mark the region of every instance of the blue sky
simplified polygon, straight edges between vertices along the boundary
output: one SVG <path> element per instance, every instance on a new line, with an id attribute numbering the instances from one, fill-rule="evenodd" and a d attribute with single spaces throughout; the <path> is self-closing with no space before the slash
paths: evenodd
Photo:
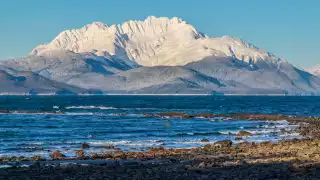
<path id="1" fill-rule="evenodd" d="M 2 0 L 0 7 L 0 59 L 15 57 L 25 56 L 37 45 L 49 42 L 60 32 L 67 29 L 79 28 L 94 21 L 101 21 L 107 24 L 121 23 L 127 20 L 143 20 L 149 15 L 174 17 L 175 16 L 180 17 L 196 27 L 200 31 L 212 36 L 218 36 L 227 35 L 239 37 L 259 47 L 287 60 L 295 65 L 307 68 L 316 64 L 320 64 L 320 59 L 318 56 L 320 37 L 320 1 L 316 0 L 227 0 L 204 0 L 200 1 L 190 0 L 123 0 L 119 1 L 103 0 L 56 0 L 52 1 L 40 0 Z"/>

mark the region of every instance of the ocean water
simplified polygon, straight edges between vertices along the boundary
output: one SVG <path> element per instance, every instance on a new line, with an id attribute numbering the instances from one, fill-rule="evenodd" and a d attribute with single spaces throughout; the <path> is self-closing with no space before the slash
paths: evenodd
<path id="1" fill-rule="evenodd" d="M 53 151 L 58 150 L 70 157 L 75 155 L 75 151 L 80 149 L 83 142 L 89 143 L 90 147 L 86 153 L 107 151 L 102 147 L 111 145 L 126 151 L 145 151 L 148 147 L 184 148 L 201 147 L 207 143 L 202 143 L 200 139 L 207 138 L 211 144 L 219 140 L 230 139 L 237 143 L 242 141 L 235 141 L 236 133 L 242 130 L 251 132 L 253 136 L 242 139 L 246 141 L 253 141 L 257 142 L 270 140 L 275 141 L 300 137 L 298 134 L 282 132 L 283 128 L 287 130 L 293 129 L 297 126 L 290 125 L 285 121 L 274 122 L 264 121 L 252 121 L 217 118 L 206 119 L 200 118 L 183 119 L 179 118 L 163 118 L 147 117 L 142 114 L 148 113 L 171 112 L 182 112 L 191 114 L 206 113 L 215 113 L 220 114 L 241 113 L 281 114 L 288 115 L 311 116 L 320 116 L 320 97 L 257 97 L 193 96 L 0 96 L 0 147 L 0 157 L 7 156 L 29 156 L 40 155 L 46 157 Z M 55 114 L 51 112 L 60 112 L 64 114 Z"/>

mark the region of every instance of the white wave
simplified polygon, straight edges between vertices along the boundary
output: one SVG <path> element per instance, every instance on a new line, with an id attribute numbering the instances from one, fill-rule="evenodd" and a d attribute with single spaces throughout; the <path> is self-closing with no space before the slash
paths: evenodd
<path id="1" fill-rule="evenodd" d="M 65 107 L 65 109 L 99 109 L 103 110 L 114 109 L 118 109 L 113 107 L 98 106 L 67 106 L 69 107 Z"/>
<path id="2" fill-rule="evenodd" d="M 299 134 L 301 133 L 287 133 L 279 135 L 281 137 L 303 137 Z"/>
<path id="3" fill-rule="evenodd" d="M 266 122 L 269 122 L 275 124 L 289 124 L 287 120 L 283 120 L 271 121 L 267 120 Z"/>
<path id="4" fill-rule="evenodd" d="M 158 145 L 162 143 L 164 143 L 160 140 L 146 140 L 134 141 L 122 140 L 120 141 L 107 141 L 91 142 L 86 142 L 89 144 L 95 146 L 108 145 L 112 145 L 117 146 L 115 145 L 132 146 L 139 146 L 148 147 Z"/>
<path id="5" fill-rule="evenodd" d="M 79 113 L 69 112 L 64 113 L 67 115 L 74 115 L 72 116 L 81 115 L 94 115 L 94 113 L 88 113 L 90 112 L 83 113 Z"/>
<path id="6" fill-rule="evenodd" d="M 25 112 L 13 111 L 9 113 L 0 113 L 1 114 L 6 114 L 21 115 L 63 115 L 63 113 L 58 112 L 60 111 L 52 112 Z"/>
<path id="7" fill-rule="evenodd" d="M 281 129 L 291 130 L 294 129 L 289 127 L 289 126 L 280 126 L 284 128 L 275 128 L 276 127 L 272 128 L 262 129 L 261 128 L 256 130 L 244 130 L 247 132 L 251 133 L 253 135 L 272 134 L 270 133 L 280 133 L 281 131 Z M 237 131 L 232 130 L 234 131 L 220 131 L 219 133 L 224 135 L 228 135 L 230 134 L 235 135 L 239 133 L 241 131 L 235 130 Z M 239 128 L 242 129 L 244 128 Z"/>
<path id="8" fill-rule="evenodd" d="M 12 167 L 13 166 L 7 165 L 0 165 L 0 169 L 4 169 Z"/>
<path id="9" fill-rule="evenodd" d="M 299 125 L 292 125 L 283 124 L 279 125 L 271 126 L 271 128 L 280 128 L 280 129 L 284 128 L 288 128 L 293 129 L 299 127 Z"/>
<path id="10" fill-rule="evenodd" d="M 240 131 L 236 131 L 232 130 L 234 131 L 219 131 L 220 134 L 225 135 L 230 135 L 230 134 L 234 135 L 238 133 Z"/>
<path id="11" fill-rule="evenodd" d="M 148 142 L 153 143 L 161 143 L 165 141 L 166 140 L 162 140 L 158 139 L 160 140 L 148 140 Z"/>
<path id="12" fill-rule="evenodd" d="M 132 141 L 128 141 L 124 140 L 122 141 L 101 141 L 91 142 L 87 142 L 88 144 L 97 145 L 119 145 L 128 144 L 132 143 Z"/>
<path id="13" fill-rule="evenodd" d="M 118 107 L 120 108 L 113 107 L 99 106 L 90 105 L 86 106 L 68 106 L 64 108 L 67 109 L 95 109 L 110 110 L 114 109 L 129 110 L 173 110 L 177 111 L 182 110 L 192 110 L 190 109 L 174 109 L 160 108 L 144 107 Z M 221 119 L 220 117 L 219 119 Z"/>

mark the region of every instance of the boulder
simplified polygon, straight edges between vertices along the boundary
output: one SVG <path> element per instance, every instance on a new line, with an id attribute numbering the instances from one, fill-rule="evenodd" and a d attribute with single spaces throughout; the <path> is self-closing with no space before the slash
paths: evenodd
<path id="1" fill-rule="evenodd" d="M 209 142 L 209 140 L 205 138 L 201 139 L 201 142 Z"/>
<path id="2" fill-rule="evenodd" d="M 54 160 L 64 159 L 65 157 L 65 155 L 64 155 L 58 151 L 56 151 L 51 154 L 51 158 Z"/>
<path id="3" fill-rule="evenodd" d="M 214 148 L 214 146 L 210 144 L 207 144 L 202 148 L 207 151 L 213 150 L 211 149 Z"/>
<path id="4" fill-rule="evenodd" d="M 85 157 L 85 152 L 82 150 L 78 150 L 77 152 L 76 150 L 76 155 L 78 158 L 82 158 Z"/>
<path id="5" fill-rule="evenodd" d="M 179 112 L 165 112 L 163 113 L 159 113 L 154 116 L 159 117 L 169 117 L 184 118 L 191 118 L 195 116 Z"/>
<path id="6" fill-rule="evenodd" d="M 30 167 L 32 169 L 40 169 L 41 167 L 41 166 L 40 162 L 37 161 L 33 163 Z"/>
<path id="7" fill-rule="evenodd" d="M 91 155 L 91 159 L 97 159 L 101 156 L 97 153 L 92 153 Z"/>
<path id="8" fill-rule="evenodd" d="M 39 156 L 35 156 L 31 157 L 31 160 L 34 161 L 44 161 L 45 159 L 43 157 Z"/>
<path id="9" fill-rule="evenodd" d="M 7 114 L 11 112 L 8 110 L 0 110 L 1 115 L 2 114 Z"/>
<path id="10" fill-rule="evenodd" d="M 242 137 L 248 137 L 252 135 L 252 133 L 245 131 L 241 131 L 237 133 L 237 136 Z"/>
<path id="11" fill-rule="evenodd" d="M 112 145 L 105 145 L 107 146 L 102 146 L 102 148 L 108 149 L 112 149 L 116 148 Z"/>
<path id="12" fill-rule="evenodd" d="M 89 144 L 85 143 L 82 144 L 82 149 L 86 149 L 90 148 Z"/>
<path id="13" fill-rule="evenodd" d="M 201 113 L 203 114 L 198 114 L 194 115 L 195 117 L 206 118 L 213 118 L 216 116 L 214 114 L 208 113 Z"/>
<path id="14" fill-rule="evenodd" d="M 253 142 L 242 142 L 240 143 L 236 146 L 236 147 L 240 149 L 244 149 L 251 148 L 255 146 L 255 143 Z"/>
<path id="15" fill-rule="evenodd" d="M 230 140 L 221 140 L 223 141 L 218 141 L 214 143 L 214 146 L 217 146 L 221 148 L 227 148 L 232 147 L 232 141 Z"/>

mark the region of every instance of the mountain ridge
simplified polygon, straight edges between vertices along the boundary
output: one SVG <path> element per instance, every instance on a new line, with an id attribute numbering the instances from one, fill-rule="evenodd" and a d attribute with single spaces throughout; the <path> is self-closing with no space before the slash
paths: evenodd
<path id="1" fill-rule="evenodd" d="M 198 61 L 204 58 L 212 55 L 219 56 L 234 56 L 247 62 L 255 62 L 263 60 L 267 60 L 275 62 L 281 59 L 276 57 L 272 53 L 266 52 L 243 40 L 228 36 L 212 38 L 199 31 L 194 27 L 181 19 L 176 17 L 171 18 L 163 17 L 158 18 L 150 16 L 143 21 L 128 21 L 121 24 L 108 26 L 100 22 L 94 22 L 79 29 L 67 30 L 59 34 L 53 41 L 48 44 L 39 46 L 32 50 L 31 54 L 41 55 L 42 52 L 55 49 L 63 49 L 75 52 L 93 52 L 98 55 L 105 56 L 116 56 L 120 59 L 124 59 L 133 61 L 143 66 L 153 66 L 166 65 L 170 66 L 185 65 L 191 62 Z"/>
<path id="2" fill-rule="evenodd" d="M 175 17 L 171 18 L 150 16 L 143 21 L 128 21 L 121 24 L 109 26 L 100 22 L 94 22 L 79 29 L 66 30 L 62 32 L 48 44 L 38 46 L 26 57 L 11 59 L 0 62 L 0 66 L 7 71 L 30 71 L 45 78 L 81 88 L 105 93 L 144 94 L 225 94 L 268 94 L 301 95 L 320 95 L 320 78 L 294 66 L 288 62 L 241 39 L 229 36 L 217 37 L 210 37 L 202 33 L 182 19 Z"/>
<path id="3" fill-rule="evenodd" d="M 88 91 L 77 87 L 48 79 L 37 74 L 29 71 L 20 72 L 12 71 L 9 72 L 0 67 L 0 90 L 1 94 L 28 94 L 32 95 L 41 94 L 74 94 L 74 93 L 78 94 L 87 93 Z"/>
<path id="4" fill-rule="evenodd" d="M 315 66 L 314 67 L 307 70 L 307 71 L 316 76 L 319 76 L 320 78 L 320 64 Z"/>

